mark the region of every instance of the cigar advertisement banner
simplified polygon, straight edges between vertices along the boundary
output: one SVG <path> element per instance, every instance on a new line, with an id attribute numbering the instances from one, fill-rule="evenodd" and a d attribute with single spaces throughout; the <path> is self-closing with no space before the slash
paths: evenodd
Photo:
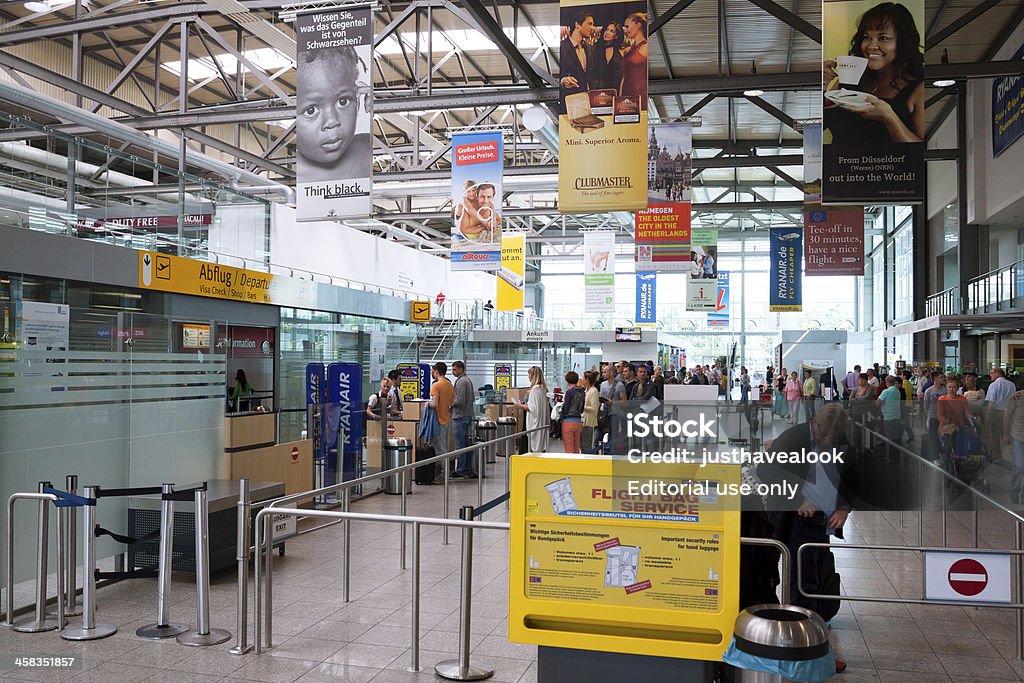
<path id="1" fill-rule="evenodd" d="M 687 124 L 666 124 L 651 127 L 648 145 L 648 208 L 635 213 L 635 268 L 637 272 L 685 272 L 689 266 L 691 214 L 692 142 L 692 127 Z"/>
<path id="2" fill-rule="evenodd" d="M 475 270 L 498 271 L 501 266 L 502 223 L 501 213 L 503 162 L 503 142 L 501 130 L 485 132 L 461 133 L 452 135 L 452 201 L 453 211 L 451 270 Z"/>
<path id="3" fill-rule="evenodd" d="M 559 188 L 559 210 L 563 213 L 639 210 L 647 207 L 648 171 L 645 161 L 648 136 L 648 29 L 647 2 L 595 2 L 591 0 L 562 0 L 560 7 L 561 40 L 560 47 Z"/>
<path id="4" fill-rule="evenodd" d="M 803 234 L 800 230 L 791 228 L 771 228 L 770 233 L 770 275 L 769 312 L 802 312 L 802 286 L 801 267 Z"/>
<path id="5" fill-rule="evenodd" d="M 584 263 L 585 313 L 600 313 L 615 312 L 615 233 L 611 231 L 591 231 L 584 234 Z"/>
<path id="6" fill-rule="evenodd" d="M 635 324 L 639 327 L 654 327 L 657 321 L 656 312 L 656 273 L 635 273 Z"/>
<path id="7" fill-rule="evenodd" d="M 822 203 L 906 203 L 923 201 L 925 191 L 924 156 L 925 117 L 923 32 L 924 22 L 924 0 L 905 0 L 895 3 L 858 0 L 825 0 L 823 6 L 823 66 Z"/>
<path id="8" fill-rule="evenodd" d="M 862 207 L 819 207 L 805 208 L 804 251 L 806 275 L 864 275 L 865 248 L 864 229 L 864 211 Z"/>
<path id="9" fill-rule="evenodd" d="M 372 10 L 368 7 L 349 7 L 339 11 L 317 12 L 297 15 L 295 27 L 297 39 L 296 127 L 297 183 L 297 218 L 301 221 L 369 216 L 371 211 L 372 145 L 370 133 L 373 97 L 372 80 L 369 70 L 372 60 L 373 27 Z"/>
<path id="10" fill-rule="evenodd" d="M 718 254 L 717 250 L 718 232 L 717 228 L 692 228 L 689 273 L 687 280 L 687 289 L 686 310 L 715 312 L 717 298 Z"/>
<path id="11" fill-rule="evenodd" d="M 510 235 L 506 234 L 501 240 L 501 267 L 497 273 L 497 309 L 503 311 L 517 311 L 523 309 L 524 297 L 525 273 L 525 234 Z"/>

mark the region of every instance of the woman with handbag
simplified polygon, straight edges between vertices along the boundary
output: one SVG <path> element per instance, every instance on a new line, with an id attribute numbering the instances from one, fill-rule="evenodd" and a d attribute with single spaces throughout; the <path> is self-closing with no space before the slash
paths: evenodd
<path id="1" fill-rule="evenodd" d="M 551 408 L 547 396 L 547 388 L 541 368 L 537 366 L 529 368 L 528 375 L 531 384 L 526 403 L 515 402 L 515 407 L 526 412 L 525 421 L 526 430 L 531 432 L 529 436 L 530 451 L 534 453 L 542 453 L 547 452 L 549 445 L 549 436 L 547 428 L 535 431 L 538 427 L 547 427 Z"/>

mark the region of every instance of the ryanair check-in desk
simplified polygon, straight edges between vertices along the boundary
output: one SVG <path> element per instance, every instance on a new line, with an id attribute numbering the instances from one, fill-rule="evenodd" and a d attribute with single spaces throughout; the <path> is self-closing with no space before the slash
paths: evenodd
<path id="1" fill-rule="evenodd" d="M 607 456 L 551 454 L 516 456 L 511 461 L 511 563 L 509 593 L 509 637 L 512 641 L 539 645 L 538 670 L 541 681 L 600 680 L 622 674 L 633 680 L 710 681 L 711 662 L 719 662 L 729 643 L 738 611 L 740 510 L 738 498 L 709 495 L 630 495 L 629 481 L 716 481 L 739 484 L 739 466 L 635 464 Z"/>

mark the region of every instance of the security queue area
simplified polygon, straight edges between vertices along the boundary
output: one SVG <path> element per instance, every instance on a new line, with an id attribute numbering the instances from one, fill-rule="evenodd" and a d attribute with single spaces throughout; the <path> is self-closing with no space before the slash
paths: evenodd
<path id="1" fill-rule="evenodd" d="M 916 0 L 516 0 L 512 1 L 22 0 L 0 4 L 0 482 L 3 509 L 0 676 L 14 680 L 493 681 L 559 683 L 606 679 L 697 683 L 1021 680 L 1024 675 L 1024 225 L 1024 118 L 1024 0 L 967 4 Z"/>

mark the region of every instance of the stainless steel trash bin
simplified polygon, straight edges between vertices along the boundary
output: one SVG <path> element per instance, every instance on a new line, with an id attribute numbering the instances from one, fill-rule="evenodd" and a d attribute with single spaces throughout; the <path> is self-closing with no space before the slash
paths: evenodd
<path id="1" fill-rule="evenodd" d="M 739 614 L 734 627 L 735 648 L 741 652 L 761 658 L 791 661 L 805 661 L 825 656 L 830 650 L 828 627 L 818 614 L 810 610 L 792 605 L 778 605 L 764 604 L 750 607 Z M 785 680 L 780 675 L 741 669 L 739 681 L 743 683 L 781 683 Z"/>
<path id="2" fill-rule="evenodd" d="M 515 432 L 517 424 L 515 417 L 509 416 L 497 418 L 497 438 L 512 436 Z M 514 453 L 514 439 L 508 438 L 501 442 L 497 445 L 496 454 L 497 457 L 507 457 Z"/>
<path id="3" fill-rule="evenodd" d="M 396 437 L 386 438 L 384 446 L 383 469 L 389 470 L 411 463 L 412 443 L 409 439 Z M 413 477 L 410 471 L 391 475 L 384 478 L 384 492 L 388 494 L 400 495 L 402 491 L 402 483 L 404 479 L 405 493 L 411 493 Z"/>

